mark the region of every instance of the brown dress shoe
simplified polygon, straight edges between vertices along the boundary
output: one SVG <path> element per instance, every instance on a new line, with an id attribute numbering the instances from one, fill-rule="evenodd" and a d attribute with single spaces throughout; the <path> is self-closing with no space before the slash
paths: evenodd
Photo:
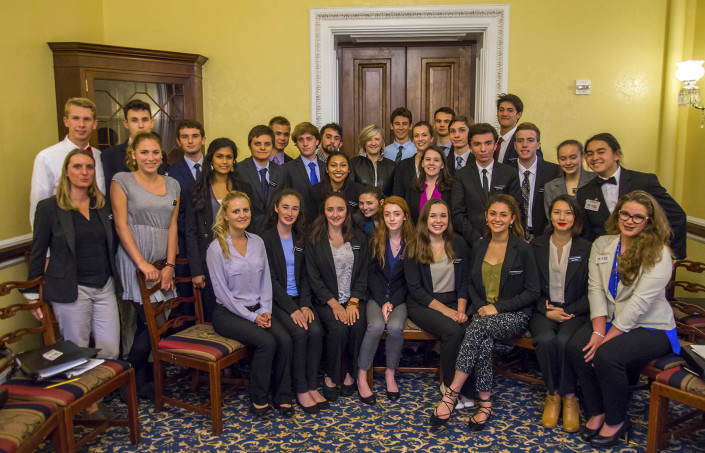
<path id="1" fill-rule="evenodd" d="M 561 406 L 561 397 L 557 394 L 548 394 L 545 403 L 545 405 L 541 423 L 545 428 L 553 428 L 557 426 L 558 419 L 560 414 Z"/>
<path id="2" fill-rule="evenodd" d="M 580 419 L 580 411 L 577 397 L 573 396 L 568 398 L 564 397 L 562 398 L 563 408 L 563 428 L 565 432 L 573 433 L 579 431 Z"/>

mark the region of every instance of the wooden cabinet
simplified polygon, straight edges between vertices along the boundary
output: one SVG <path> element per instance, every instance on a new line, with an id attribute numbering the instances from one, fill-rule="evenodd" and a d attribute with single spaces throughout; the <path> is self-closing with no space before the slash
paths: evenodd
<path id="1" fill-rule="evenodd" d="M 162 136 L 164 148 L 171 163 L 181 157 L 175 141 L 175 129 L 178 122 L 186 118 L 195 119 L 203 123 L 202 67 L 208 59 L 202 55 L 72 42 L 53 42 L 48 44 L 53 52 L 59 141 L 68 133 L 63 123 L 65 101 L 73 97 L 85 97 L 93 100 L 97 107 L 98 128 L 94 133 L 90 143 L 102 149 L 123 142 L 130 136 L 123 124 L 122 106 L 132 99 L 140 99 L 151 105 L 155 126 L 153 130 Z"/>

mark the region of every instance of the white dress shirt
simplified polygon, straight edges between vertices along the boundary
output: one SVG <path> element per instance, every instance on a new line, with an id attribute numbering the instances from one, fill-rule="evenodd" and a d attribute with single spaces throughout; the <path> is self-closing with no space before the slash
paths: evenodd
<path id="1" fill-rule="evenodd" d="M 504 162 L 504 157 L 506 153 L 508 145 L 517 128 L 516 126 L 505 134 L 501 136 L 502 140 L 500 147 L 500 151 L 498 157 L 498 162 Z"/>
<path id="2" fill-rule="evenodd" d="M 487 169 L 487 173 L 488 187 L 491 192 L 492 182 L 492 174 L 493 170 L 494 160 L 492 160 L 488 166 L 484 168 L 480 166 L 480 164 L 476 162 L 477 169 L 479 174 L 480 181 L 480 185 L 482 185 L 483 175 L 483 170 Z"/>
<path id="3" fill-rule="evenodd" d="M 457 159 L 459 156 L 462 160 L 462 167 L 460 168 L 464 168 L 467 164 L 471 152 L 469 148 L 466 152 L 461 155 L 456 154 L 454 151 L 453 156 L 453 166 L 456 170 L 457 168 Z"/>
<path id="4" fill-rule="evenodd" d="M 532 214 L 534 198 L 535 186 L 537 167 L 538 158 L 537 157 L 531 167 L 526 168 L 517 160 L 518 167 L 519 173 L 520 189 L 524 181 L 525 177 L 524 173 L 528 170 L 531 174 L 528 176 L 530 185 L 529 203 L 527 223 L 527 227 L 533 227 Z"/>
<path id="5" fill-rule="evenodd" d="M 615 173 L 611 176 L 614 176 L 616 180 L 617 184 L 603 184 L 601 188 L 605 202 L 611 214 L 613 212 L 617 204 L 619 196 L 619 187 L 621 172 L 621 166 L 619 166 Z M 608 178 L 602 178 L 598 176 L 598 178 L 605 179 L 610 179 Z"/>
<path id="6" fill-rule="evenodd" d="M 301 155 L 301 159 L 306 171 L 306 173 L 310 178 L 311 170 L 309 166 L 310 163 L 314 163 L 318 182 L 321 182 L 321 177 L 319 165 L 318 166 L 319 159 L 317 155 L 313 155 L 311 159 L 306 158 L 305 156 Z"/>
<path id="7" fill-rule="evenodd" d="M 198 164 L 202 167 L 199 168 L 203 171 L 203 164 L 204 158 L 202 155 L 200 159 L 198 162 L 194 162 L 194 161 L 188 158 L 184 157 L 184 159 L 187 164 L 194 179 L 195 181 L 196 177 L 196 172 L 195 165 Z"/>
<path id="8" fill-rule="evenodd" d="M 80 147 L 71 142 L 67 135 L 64 140 L 39 152 L 35 158 L 32 175 L 30 194 L 30 211 L 29 216 L 30 224 L 33 228 L 34 217 L 37 203 L 42 200 L 55 195 L 58 182 L 61 174 L 64 161 L 69 152 Z M 105 182 L 101 158 L 101 151 L 97 148 L 91 147 L 92 152 L 95 160 L 95 176 L 97 185 L 101 192 L 105 193 Z"/>

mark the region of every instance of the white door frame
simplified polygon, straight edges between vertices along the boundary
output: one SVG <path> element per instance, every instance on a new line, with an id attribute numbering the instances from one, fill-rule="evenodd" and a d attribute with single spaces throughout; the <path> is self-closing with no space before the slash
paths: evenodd
<path id="1" fill-rule="evenodd" d="M 496 123 L 496 99 L 499 93 L 507 92 L 507 82 L 509 17 L 509 4 L 485 5 L 429 6 L 330 8 L 310 8 L 311 81 L 311 99 L 312 123 L 319 127 L 328 122 L 339 120 L 339 80 L 336 48 L 339 41 L 368 42 L 459 41 L 469 38 L 477 40 L 477 55 L 476 100 L 473 113 L 476 121 Z"/>

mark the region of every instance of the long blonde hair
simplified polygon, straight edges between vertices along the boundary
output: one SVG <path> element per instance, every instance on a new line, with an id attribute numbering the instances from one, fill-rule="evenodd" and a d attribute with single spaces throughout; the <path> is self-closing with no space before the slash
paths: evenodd
<path id="1" fill-rule="evenodd" d="M 63 163 L 61 175 L 57 184 L 56 197 L 59 208 L 66 210 L 80 210 L 71 197 L 71 183 L 67 174 L 68 167 L 73 156 L 82 155 L 89 157 L 95 165 L 95 159 L 89 151 L 77 148 L 68 153 Z M 93 180 L 87 191 L 88 196 L 93 202 L 92 209 L 101 209 L 105 204 L 105 197 L 98 187 L 95 178 L 95 173 Z"/>
<path id="2" fill-rule="evenodd" d="M 663 247 L 669 247 L 671 234 L 671 229 L 664 210 L 650 194 L 640 189 L 627 194 L 620 198 L 614 210 L 605 225 L 608 234 L 620 234 L 619 223 L 619 213 L 623 205 L 628 202 L 637 202 L 646 208 L 648 217 L 645 227 L 639 234 L 632 238 L 628 249 L 619 256 L 617 268 L 623 285 L 628 286 L 632 284 L 642 268 L 646 269 L 652 267 L 661 260 Z"/>
<path id="3" fill-rule="evenodd" d="M 229 224 L 224 215 L 231 201 L 238 198 L 245 199 L 251 208 L 251 202 L 249 198 L 245 193 L 237 191 L 231 191 L 226 194 L 222 201 L 216 216 L 214 224 L 212 228 L 222 250 L 224 256 L 226 260 L 230 260 L 231 255 L 229 249 L 229 245 L 227 239 L 229 232 Z"/>

